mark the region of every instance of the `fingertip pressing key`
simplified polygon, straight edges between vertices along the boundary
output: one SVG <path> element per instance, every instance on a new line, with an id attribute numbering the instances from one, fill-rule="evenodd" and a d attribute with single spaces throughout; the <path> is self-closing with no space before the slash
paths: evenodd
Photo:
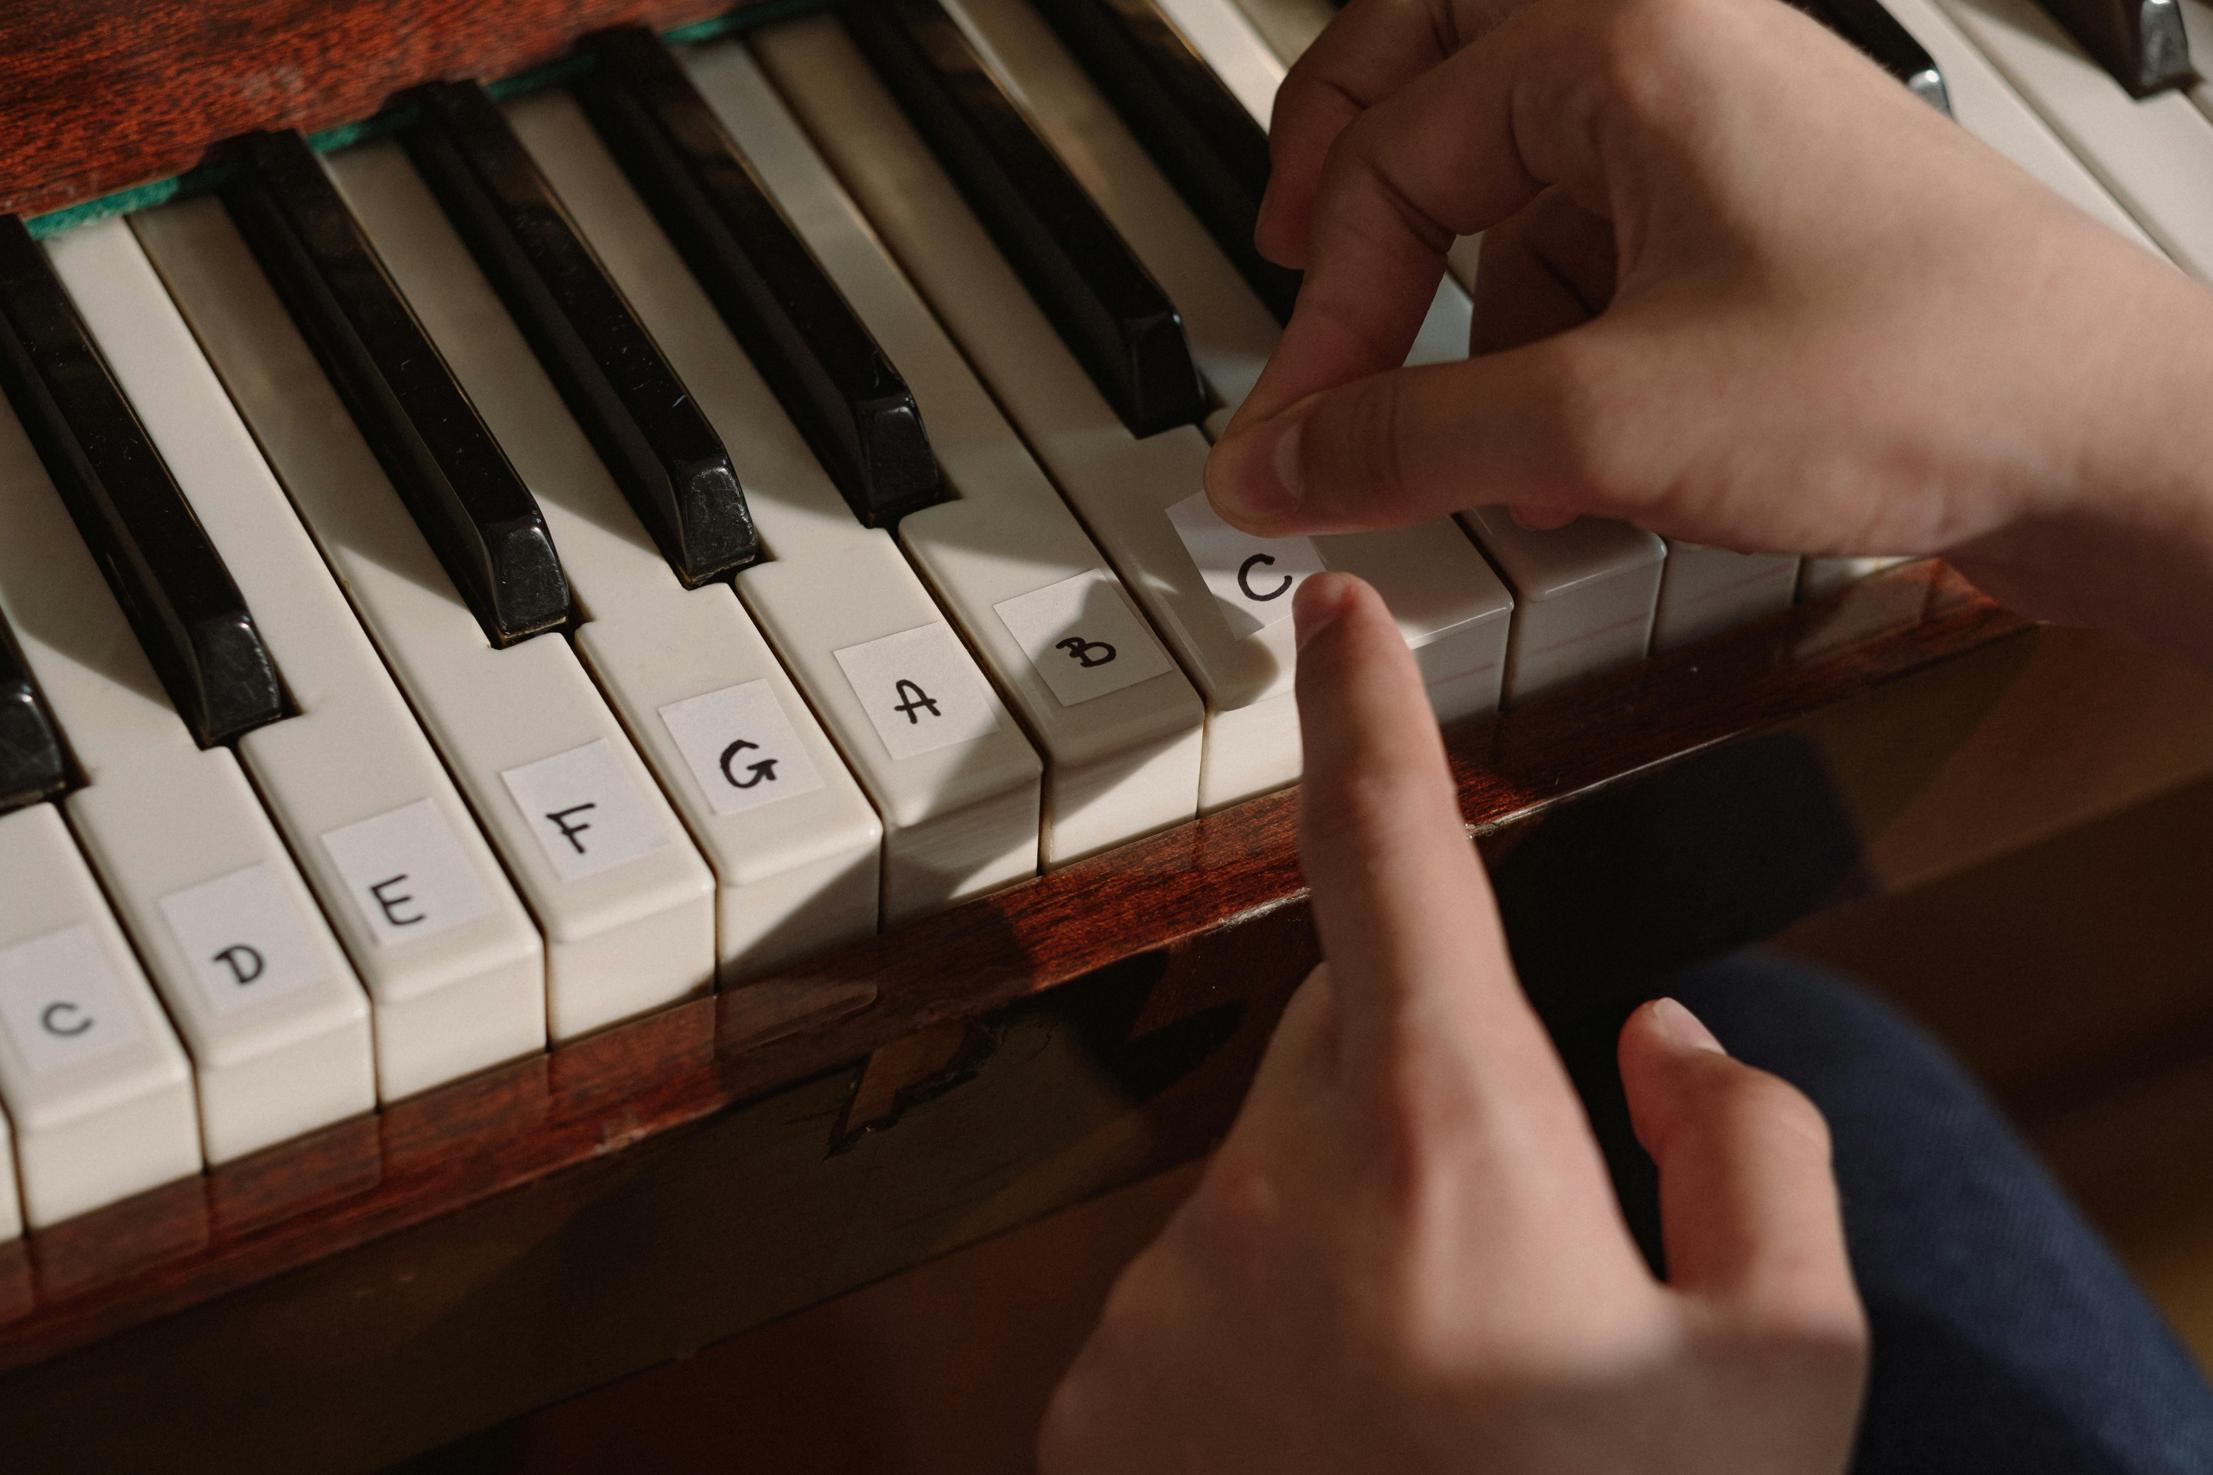
<path id="1" fill-rule="evenodd" d="M 1333 625 L 1367 586 L 1357 576 L 1336 572 L 1324 572 L 1310 577 L 1296 591 L 1293 598 L 1295 645 L 1301 651 Z"/>

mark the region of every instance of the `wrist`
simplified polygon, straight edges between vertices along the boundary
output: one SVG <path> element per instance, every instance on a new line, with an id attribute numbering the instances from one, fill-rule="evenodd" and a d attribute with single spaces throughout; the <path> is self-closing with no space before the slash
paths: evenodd
<path id="1" fill-rule="evenodd" d="M 2039 618 L 2113 628 L 2213 663 L 2213 294 L 2172 268 L 2130 259 L 2129 291 L 2099 293 L 2097 321 L 2069 334 L 2062 314 L 2052 325 L 2061 365 L 2041 422 L 2057 435 L 2038 472 L 2010 497 L 2014 511 L 2000 530 L 1957 553 L 1956 561 L 2000 598 Z"/>

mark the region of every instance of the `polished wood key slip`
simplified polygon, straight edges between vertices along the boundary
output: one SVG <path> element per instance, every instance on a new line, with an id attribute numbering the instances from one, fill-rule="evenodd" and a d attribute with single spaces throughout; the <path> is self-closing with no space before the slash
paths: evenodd
<path id="1" fill-rule="evenodd" d="M 1295 794 L 1279 791 L 721 994 L 659 1012 L 0 1247 L 0 1467 L 371 1468 L 644 1367 L 1206 1151 L 1230 1118 L 1283 1000 L 1317 958 L 1295 854 Z M 2147 798 L 2213 768 L 2213 690 L 2115 642 L 2026 626 L 1936 564 L 1900 566 L 1760 624 L 1534 701 L 1450 735 L 1463 818 L 1492 865 L 1518 961 L 1542 1007 L 1564 1014 L 1648 973 L 1742 945 L 1819 906 L 1924 881 Z M 256 129 L 341 127 L 429 78 L 503 78 L 568 56 L 576 36 L 619 22 L 677 26 L 719 14 L 718 4 L 589 0 L 136 3 L 21 0 L 0 15 L 0 212 L 64 211 L 120 190 L 162 190 L 221 140 Z"/>

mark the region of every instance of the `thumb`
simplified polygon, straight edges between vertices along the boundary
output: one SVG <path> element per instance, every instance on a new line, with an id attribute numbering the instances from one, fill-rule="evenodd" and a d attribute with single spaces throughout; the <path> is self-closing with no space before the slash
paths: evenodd
<path id="1" fill-rule="evenodd" d="M 1623 381 L 1604 323 L 1595 323 L 1518 347 L 1454 362 L 1388 370 L 1320 391 L 1265 419 L 1235 425 L 1213 449 L 1204 476 L 1211 503 L 1225 521 L 1256 534 L 1317 533 L 1408 525 L 1478 506 L 1506 503 L 1572 512 L 1621 512 L 1647 474 L 1633 445 Z"/>
<path id="2" fill-rule="evenodd" d="M 1620 1068 L 1634 1129 L 1659 1169 L 1662 1223 L 1669 1281 L 1676 1289 L 1852 1334 L 1862 1319 L 1848 1263 L 1826 1123 L 1813 1103 L 1789 1083 L 1730 1058 L 1702 1023 L 1673 999 L 1660 999 L 1639 1009 L 1624 1026 L 1619 1045 Z"/>

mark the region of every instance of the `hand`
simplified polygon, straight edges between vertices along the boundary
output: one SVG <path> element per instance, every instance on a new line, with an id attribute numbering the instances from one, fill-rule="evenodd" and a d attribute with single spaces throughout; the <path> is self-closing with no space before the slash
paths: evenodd
<path id="1" fill-rule="evenodd" d="M 1811 1104 L 1787 1084 L 1731 1060 L 1681 1005 L 1648 1005 L 1623 1030 L 1619 1060 L 1638 1136 L 1658 1162 L 1669 1280 L 1654 1280 L 1627 1231 L 1578 1097 L 1514 977 L 1482 870 L 1462 828 L 1439 738 L 1414 664 L 1378 597 L 1349 575 L 1322 574 L 1298 592 L 1298 697 L 1306 741 L 1301 847 L 1327 962 L 1294 995 L 1238 1120 L 1188 1203 L 1124 1276 L 1049 1410 L 1039 1456 L 1048 1475 L 1163 1475 L 1167 1471 L 1488 1472 L 1636 1471 L 1776 1475 L 1842 1471 L 1850 1449 L 1866 1359 L 1864 1321 L 1849 1277 L 1824 1125 Z"/>
<path id="2" fill-rule="evenodd" d="M 1253 532 L 1321 531 L 1412 522 L 1473 505 L 1507 503 L 1536 526 L 1591 512 L 1742 551 L 1946 554 L 1998 596 L 2036 615 L 2122 625 L 2213 649 L 2213 434 L 2202 404 L 2213 375 L 2213 294 L 2052 195 L 1799 12 L 1766 0 L 1354 0 L 1287 77 L 1276 107 L 1273 178 L 1257 232 L 1264 251 L 1307 272 L 1300 300 L 1267 371 L 1211 459 L 1207 485 L 1222 515 Z M 1484 232 L 1471 360 L 1404 371 L 1400 364 L 1455 236 Z"/>

